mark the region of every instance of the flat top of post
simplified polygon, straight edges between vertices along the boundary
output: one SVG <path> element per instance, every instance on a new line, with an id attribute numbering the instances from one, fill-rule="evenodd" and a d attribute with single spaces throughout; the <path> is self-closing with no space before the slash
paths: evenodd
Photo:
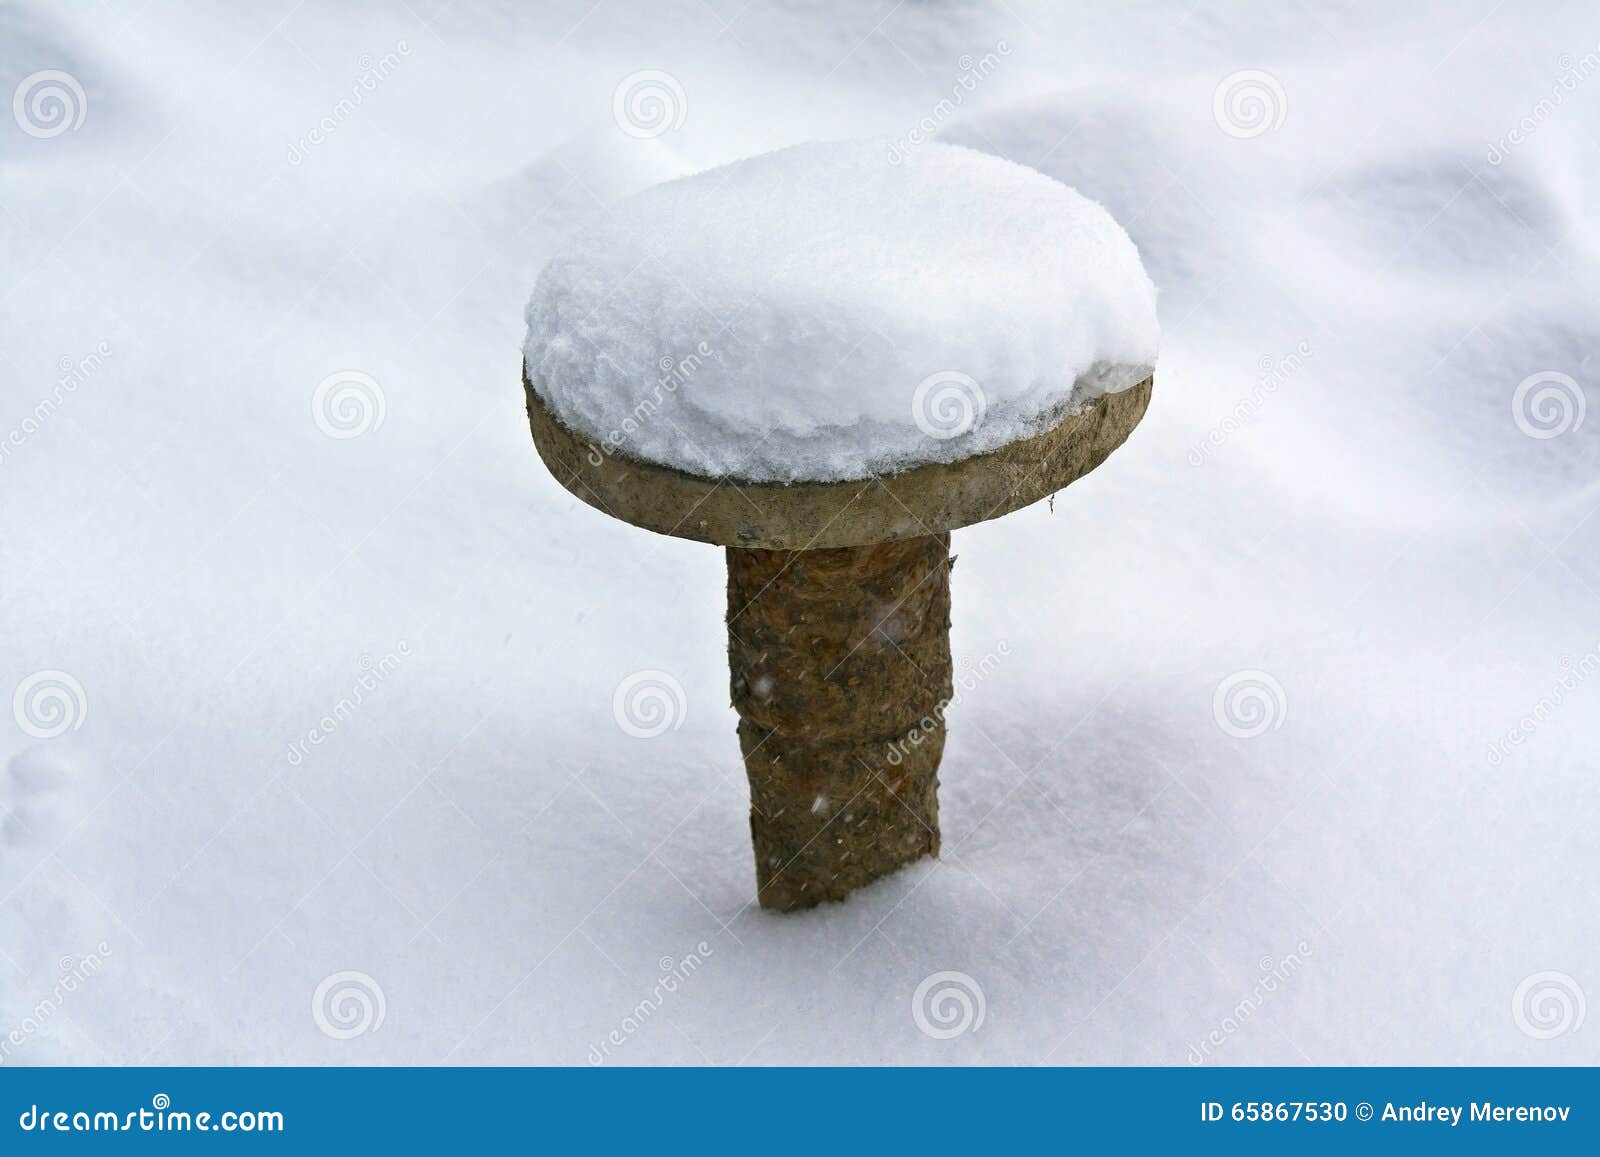
<path id="1" fill-rule="evenodd" d="M 1127 234 L 1100 205 L 1031 168 L 937 141 L 908 148 L 887 140 L 800 145 L 653 187 L 617 205 L 548 263 L 529 302 L 524 379 L 537 406 L 607 457 L 716 482 L 822 485 L 897 477 L 904 487 L 945 486 L 959 514 L 931 501 L 917 516 L 957 524 L 979 520 L 969 506 L 1036 489 L 994 472 L 1040 470 L 1039 446 L 988 458 L 1016 442 L 1078 447 L 1088 431 L 1143 407 L 1095 399 L 1142 384 L 1154 362 L 1159 339 L 1153 287 Z"/>
<path id="2" fill-rule="evenodd" d="M 943 532 L 1001 516 L 1042 499 L 1097 467 L 1125 440 L 1144 415 L 1154 384 L 1149 366 L 1107 367 L 1102 373 L 1121 388 L 1099 394 L 1034 435 L 955 462 L 927 464 L 897 473 L 850 481 L 788 484 L 692 473 L 631 457 L 565 425 L 545 403 L 523 374 L 530 422 L 536 449 L 555 478 L 578 499 L 620 520 L 664 534 L 725 546 L 795 550 L 853 546 Z"/>

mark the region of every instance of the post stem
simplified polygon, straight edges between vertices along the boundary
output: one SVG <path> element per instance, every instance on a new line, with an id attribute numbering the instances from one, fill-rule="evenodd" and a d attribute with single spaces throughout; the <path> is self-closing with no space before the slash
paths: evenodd
<path id="1" fill-rule="evenodd" d="M 909 862 L 938 852 L 937 772 L 944 743 L 943 710 L 951 695 L 949 534 L 945 533 L 864 546 L 806 551 L 728 548 L 728 624 L 732 703 L 740 715 L 739 738 L 751 789 L 751 823 L 760 903 L 765 907 L 789 911 L 837 898 Z"/>

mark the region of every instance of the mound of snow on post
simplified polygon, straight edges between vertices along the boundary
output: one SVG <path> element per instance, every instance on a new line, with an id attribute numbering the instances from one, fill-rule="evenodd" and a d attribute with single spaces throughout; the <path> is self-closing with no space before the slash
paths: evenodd
<path id="1" fill-rule="evenodd" d="M 526 360 L 534 388 L 570 426 L 626 454 L 703 474 L 772 481 L 849 479 L 969 456 L 1029 435 L 1085 399 L 1080 377 L 1103 364 L 1153 365 L 1159 340 L 1154 288 L 1128 235 L 1099 204 L 1032 169 L 957 146 L 930 144 L 905 154 L 878 140 L 797 146 L 657 186 L 621 203 L 548 264 L 527 307 Z"/>

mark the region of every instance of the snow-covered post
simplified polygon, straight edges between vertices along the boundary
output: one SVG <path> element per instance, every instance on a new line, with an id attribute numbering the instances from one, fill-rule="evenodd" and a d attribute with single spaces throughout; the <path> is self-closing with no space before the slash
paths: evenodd
<path id="1" fill-rule="evenodd" d="M 788 910 L 836 898 L 938 848 L 937 774 L 944 745 L 944 709 L 951 695 L 949 530 L 1005 514 L 1045 497 L 1096 467 L 1126 438 L 1146 410 L 1153 382 L 1148 367 L 1130 366 L 1107 372 L 1096 388 L 1112 387 L 1039 434 L 954 463 L 932 463 L 870 481 L 780 484 L 698 475 L 600 449 L 595 440 L 563 424 L 524 374 L 534 444 L 552 474 L 574 496 L 616 518 L 657 532 L 727 547 L 728 643 L 733 703 L 740 716 L 739 740 L 751 786 L 751 817 L 759 897 L 762 906 Z"/>
<path id="2" fill-rule="evenodd" d="M 534 444 L 555 479 L 580 500 L 637 527 L 726 547 L 729 667 L 749 788 L 759 903 L 786 911 L 836 898 L 940 848 L 937 785 L 952 687 L 950 531 L 1033 504 L 1095 468 L 1126 439 L 1149 405 L 1156 337 L 1153 293 L 1129 239 L 1101 208 L 1040 174 L 951 146 L 927 145 L 912 157 L 889 161 L 875 143 L 799 147 L 658 187 L 628 201 L 545 269 L 529 305 L 523 377 Z M 909 372 L 962 361 L 988 369 L 982 379 L 954 369 Z"/>

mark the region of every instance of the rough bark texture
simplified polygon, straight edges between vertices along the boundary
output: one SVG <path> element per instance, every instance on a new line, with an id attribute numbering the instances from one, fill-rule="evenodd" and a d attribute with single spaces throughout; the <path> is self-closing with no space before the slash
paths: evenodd
<path id="1" fill-rule="evenodd" d="M 845 897 L 852 890 L 939 848 L 936 787 L 944 739 L 942 712 L 952 689 L 948 533 L 865 546 L 805 551 L 728 548 L 728 622 L 732 701 L 741 718 L 739 736 L 751 789 L 751 821 L 760 903 L 785 911 Z"/>

